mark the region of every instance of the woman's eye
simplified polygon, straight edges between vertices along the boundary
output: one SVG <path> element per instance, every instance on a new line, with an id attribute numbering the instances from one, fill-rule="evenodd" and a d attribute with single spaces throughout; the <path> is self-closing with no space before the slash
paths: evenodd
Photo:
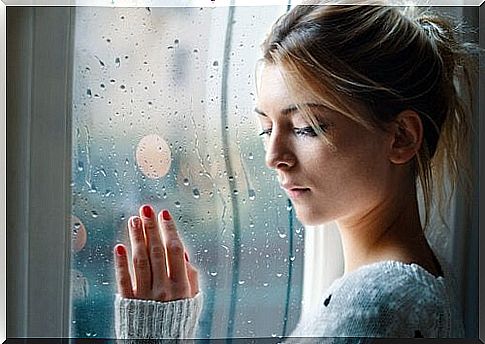
<path id="1" fill-rule="evenodd" d="M 308 127 L 298 128 L 294 128 L 294 131 L 297 136 L 302 136 L 315 137 L 318 135 L 313 128 L 314 127 L 309 126 Z M 327 128 L 327 126 L 323 124 L 318 125 L 320 126 L 321 130 L 325 132 Z"/>
<path id="2" fill-rule="evenodd" d="M 300 136 L 311 137 L 315 137 L 318 135 L 313 128 L 313 127 L 309 126 L 307 127 L 297 128 L 293 128 L 295 135 Z M 268 129 L 263 129 L 259 136 L 263 136 L 265 135 L 270 136 L 272 132 L 272 128 L 266 128 Z M 320 128 L 325 132 L 327 128 L 327 126 L 323 124 L 320 124 Z"/>
<path id="3" fill-rule="evenodd" d="M 271 133 L 272 129 L 270 128 L 266 129 L 263 129 L 261 133 L 258 135 L 261 136 L 268 135 L 268 137 Z"/>
<path id="4" fill-rule="evenodd" d="M 294 131 L 297 136 L 306 136 L 313 137 L 318 136 L 312 127 L 305 127 L 303 128 L 294 128 Z"/>

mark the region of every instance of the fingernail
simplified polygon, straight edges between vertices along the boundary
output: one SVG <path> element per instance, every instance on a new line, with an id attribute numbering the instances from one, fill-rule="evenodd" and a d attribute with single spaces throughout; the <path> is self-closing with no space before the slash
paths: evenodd
<path id="1" fill-rule="evenodd" d="M 162 215 L 163 219 L 167 221 L 171 220 L 171 216 L 168 210 L 163 210 Z"/>
<path id="2" fill-rule="evenodd" d="M 188 253 L 187 252 L 186 250 L 184 256 L 185 254 L 185 260 L 188 262 L 190 262 Z"/>
<path id="3" fill-rule="evenodd" d="M 143 205 L 142 212 L 144 216 L 149 218 L 150 216 L 151 218 L 152 212 L 151 207 L 149 205 L 145 205 L 144 207 Z"/>
<path id="4" fill-rule="evenodd" d="M 120 256 L 124 255 L 125 251 L 123 246 L 121 245 L 117 245 L 116 248 L 116 252 L 118 256 Z"/>

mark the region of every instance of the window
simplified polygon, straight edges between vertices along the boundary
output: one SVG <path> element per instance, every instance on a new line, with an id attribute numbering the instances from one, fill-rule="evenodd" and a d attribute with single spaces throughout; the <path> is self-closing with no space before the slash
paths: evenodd
<path id="1" fill-rule="evenodd" d="M 265 167 L 263 148 L 254 114 L 254 72 L 260 44 L 270 24 L 285 11 L 286 7 L 255 7 L 101 8 L 79 7 L 76 11 L 74 43 L 72 133 L 72 310 L 71 337 L 113 337 L 112 311 L 115 289 L 112 250 L 116 242 L 129 243 L 127 236 L 127 220 L 138 211 L 140 205 L 150 203 L 159 211 L 164 207 L 172 211 L 195 266 L 199 267 L 205 302 L 198 336 L 203 337 L 267 337 L 288 334 L 296 324 L 300 308 L 303 267 L 303 232 L 283 191 L 279 189 L 274 173 Z"/>

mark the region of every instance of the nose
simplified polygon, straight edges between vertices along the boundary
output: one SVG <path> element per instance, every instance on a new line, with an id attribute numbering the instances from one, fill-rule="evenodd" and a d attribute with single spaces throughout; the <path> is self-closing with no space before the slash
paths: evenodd
<path id="1" fill-rule="evenodd" d="M 265 160 L 266 164 L 269 168 L 276 169 L 288 169 L 294 166 L 297 160 L 294 152 L 291 145 L 290 138 L 287 136 L 275 130 L 274 129 L 270 136 L 266 142 L 266 151 Z"/>

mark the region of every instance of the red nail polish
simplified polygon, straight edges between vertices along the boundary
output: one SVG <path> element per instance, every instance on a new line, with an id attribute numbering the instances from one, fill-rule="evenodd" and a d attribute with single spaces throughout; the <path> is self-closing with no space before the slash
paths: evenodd
<path id="1" fill-rule="evenodd" d="M 125 251 L 123 246 L 121 245 L 117 245 L 116 248 L 116 252 L 118 256 L 120 256 L 124 255 Z"/>
<path id="2" fill-rule="evenodd" d="M 185 254 L 185 260 L 188 262 L 190 262 L 188 253 L 185 251 L 184 254 L 185 252 L 184 256 Z"/>
<path id="3" fill-rule="evenodd" d="M 171 216 L 169 212 L 167 211 L 169 210 L 163 210 L 162 215 L 163 219 L 167 221 L 171 220 Z"/>
<path id="4" fill-rule="evenodd" d="M 143 205 L 142 211 L 144 216 L 149 218 L 150 216 L 151 218 L 152 212 L 151 207 L 149 205 L 145 205 L 144 207 Z"/>

